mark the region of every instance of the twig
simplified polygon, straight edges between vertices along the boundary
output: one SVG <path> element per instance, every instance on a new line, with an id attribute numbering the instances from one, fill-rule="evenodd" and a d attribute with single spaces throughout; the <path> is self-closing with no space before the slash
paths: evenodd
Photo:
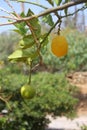
<path id="1" fill-rule="evenodd" d="M 42 57 L 40 53 L 39 44 L 40 44 L 39 41 L 36 36 L 33 30 L 34 30 L 31 26 L 29 22 L 27 20 L 26 22 L 27 26 L 29 27 L 35 41 L 37 49 L 38 54 L 40 58 L 40 64 L 42 64 Z"/>
<path id="2" fill-rule="evenodd" d="M 8 16 L 0 16 L 0 18 L 10 19 L 14 20 L 18 20 L 19 19 Z"/>
<path id="3" fill-rule="evenodd" d="M 32 61 L 30 59 L 28 66 L 29 64 L 29 76 L 28 85 L 30 85 L 31 81 L 31 73 L 32 65 Z"/>
<path id="4" fill-rule="evenodd" d="M 8 0 L 4 0 L 12 10 L 18 18 L 20 18 L 18 14 L 16 12 L 14 8 L 10 3 Z"/>
<path id="5" fill-rule="evenodd" d="M 12 11 L 16 13 L 15 10 L 8 0 L 4 0 L 12 10 Z"/>
<path id="6" fill-rule="evenodd" d="M 11 25 L 19 22 L 15 21 L 13 21 L 13 22 L 1 23 L 0 26 Z"/>
<path id="7" fill-rule="evenodd" d="M 46 15 L 50 13 L 54 13 L 53 12 L 65 9 L 75 5 L 81 4 L 87 2 L 87 0 L 76 0 L 78 1 L 73 2 L 75 1 L 71 2 L 69 2 L 63 5 L 52 8 L 48 9 L 45 11 L 37 15 L 37 17 L 40 17 Z"/>
<path id="8" fill-rule="evenodd" d="M 0 7 L 0 10 L 8 14 L 14 18 L 16 18 L 16 16 L 15 16 L 11 13 L 4 9 L 5 8 Z"/>
<path id="9" fill-rule="evenodd" d="M 74 15 L 74 14 L 79 12 L 80 11 L 85 10 L 87 7 L 85 6 L 83 6 L 83 7 L 79 9 L 72 13 L 62 16 L 61 15 L 62 18 Z"/>
<path id="10" fill-rule="evenodd" d="M 25 3 L 31 4 L 42 8 L 44 9 L 48 9 L 48 7 L 46 7 L 40 4 L 38 4 L 34 2 L 25 1 L 19 0 L 20 1 L 14 0 L 10 0 L 12 1 Z"/>
<path id="11" fill-rule="evenodd" d="M 33 71 L 37 69 L 40 65 L 40 63 L 37 64 L 33 67 L 32 67 L 31 71 Z"/>
<path id="12" fill-rule="evenodd" d="M 56 22 L 51 28 L 48 32 L 44 39 L 43 40 L 40 44 L 40 48 L 43 42 L 44 42 L 51 32 L 59 22 L 59 20 L 56 21 Z"/>
<path id="13" fill-rule="evenodd" d="M 6 101 L 8 100 L 6 100 L 0 96 L 0 99 L 7 104 L 8 108 L 11 109 L 11 108 L 8 102 Z"/>
<path id="14" fill-rule="evenodd" d="M 25 11 L 24 4 L 25 3 L 21 3 L 21 11 L 24 12 Z"/>

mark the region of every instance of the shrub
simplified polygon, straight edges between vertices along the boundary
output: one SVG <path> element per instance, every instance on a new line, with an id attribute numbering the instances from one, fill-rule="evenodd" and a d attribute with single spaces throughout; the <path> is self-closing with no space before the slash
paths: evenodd
<path id="1" fill-rule="evenodd" d="M 0 100 L 0 111 L 2 111 L 4 109 L 8 110 L 8 113 L 5 115 L 3 115 L 3 118 L 0 118 L 0 130 L 14 130 L 12 129 L 19 130 L 44 130 L 49 121 L 46 117 L 46 115 L 50 114 L 55 117 L 55 116 L 59 116 L 64 115 L 70 117 L 72 117 L 74 113 L 75 106 L 77 103 L 77 99 L 72 96 L 75 94 L 75 86 L 70 85 L 66 79 L 65 80 L 65 75 L 62 73 L 58 73 L 50 74 L 52 73 L 43 72 L 37 73 L 32 76 L 32 86 L 34 86 L 37 92 L 34 98 L 30 100 L 25 100 L 21 97 L 20 92 L 20 88 L 27 82 L 28 78 L 25 74 L 25 76 L 21 74 L 11 73 L 10 70 L 5 70 L 5 69 L 0 71 L 0 79 L 1 93 L 1 97 L 5 98 L 3 99 L 8 99 L 8 102 L 2 102 L 4 101 Z"/>

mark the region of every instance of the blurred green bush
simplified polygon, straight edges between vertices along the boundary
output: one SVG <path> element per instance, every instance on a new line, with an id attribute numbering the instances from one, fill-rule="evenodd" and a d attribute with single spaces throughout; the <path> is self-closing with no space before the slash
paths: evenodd
<path id="1" fill-rule="evenodd" d="M 64 73 L 54 73 L 54 74 L 46 72 L 40 72 L 32 75 L 32 83 L 31 85 L 35 87 L 36 91 L 36 94 L 34 98 L 30 100 L 25 100 L 21 97 L 20 93 L 20 89 L 22 85 L 26 84 L 26 83 L 28 80 L 28 76 L 21 74 L 23 73 L 15 74 L 17 73 L 13 73 L 8 69 L 5 68 L 0 71 L 0 87 L 1 87 L 0 91 L 0 95 L 4 100 L 8 99 L 8 102 L 3 102 L 5 101 L 0 100 L 0 112 L 4 109 L 8 110 L 8 113 L 0 117 L 0 130 L 44 130 L 49 121 L 46 117 L 46 116 L 50 114 L 55 117 L 55 116 L 59 116 L 64 115 L 69 117 L 73 117 L 75 113 L 75 108 L 77 103 L 77 99 L 73 97 L 75 96 L 76 90 L 75 86 L 70 85 L 66 79 Z"/>

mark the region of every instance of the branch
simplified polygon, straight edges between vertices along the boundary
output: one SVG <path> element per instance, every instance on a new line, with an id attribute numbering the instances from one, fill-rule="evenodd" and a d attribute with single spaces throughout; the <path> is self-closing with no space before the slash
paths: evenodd
<path id="1" fill-rule="evenodd" d="M 85 10 L 87 7 L 85 6 L 81 7 L 83 8 L 78 9 L 74 12 L 60 17 L 63 18 L 74 15 L 74 14 L 79 12 L 80 11 Z"/>
<path id="2" fill-rule="evenodd" d="M 2 11 L 8 14 L 12 17 L 16 17 L 15 18 L 17 17 L 15 16 L 11 13 L 4 9 L 5 8 L 0 7 L 0 11 Z"/>
<path id="3" fill-rule="evenodd" d="M 37 15 L 37 17 L 40 17 L 46 15 L 50 13 L 54 13 L 52 12 L 63 10 L 72 6 L 73 6 L 87 2 L 87 0 L 76 0 L 78 1 L 69 2 L 63 5 L 52 8 L 48 9 L 45 11 Z"/>
<path id="4" fill-rule="evenodd" d="M 33 15 L 29 17 L 24 18 L 20 18 L 19 20 L 12 22 L 1 24 L 0 25 L 1 26 L 13 24 L 18 23 L 25 21 L 28 21 L 34 18 L 39 17 L 46 15 L 50 13 L 54 13 L 56 11 L 64 10 L 65 9 L 75 5 L 81 4 L 87 2 L 87 0 L 76 0 L 78 1 L 69 2 L 63 5 L 52 8 L 48 9 L 45 9 L 47 10 L 37 15 Z"/>
<path id="5" fill-rule="evenodd" d="M 11 108 L 7 100 L 0 96 L 0 100 L 1 100 L 6 103 L 9 109 L 11 110 Z"/>
<path id="6" fill-rule="evenodd" d="M 0 18 L 10 19 L 14 20 L 18 20 L 19 19 L 8 16 L 0 16 Z"/>
<path id="7" fill-rule="evenodd" d="M 25 10 L 24 3 L 21 3 L 21 11 L 24 12 Z"/>
<path id="8" fill-rule="evenodd" d="M 31 4 L 42 8 L 44 9 L 48 9 L 48 7 L 46 7 L 40 4 L 35 3 L 35 2 L 26 1 L 18 0 L 20 1 L 14 0 L 10 0 L 13 1 L 18 2 Z"/>
<path id="9" fill-rule="evenodd" d="M 43 40 L 42 42 L 41 40 L 40 46 L 40 48 L 43 42 L 44 42 L 51 32 L 59 22 L 59 20 L 56 21 L 56 22 L 48 32 L 44 39 Z"/>
<path id="10" fill-rule="evenodd" d="M 7 4 L 13 11 L 14 13 L 15 11 L 13 7 L 8 0 L 4 0 Z"/>

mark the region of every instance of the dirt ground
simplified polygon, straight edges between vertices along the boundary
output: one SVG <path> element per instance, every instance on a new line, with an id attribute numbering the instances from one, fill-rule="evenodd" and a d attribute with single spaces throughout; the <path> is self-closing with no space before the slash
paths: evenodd
<path id="1" fill-rule="evenodd" d="M 77 114 L 80 116 L 83 115 L 87 115 L 87 72 L 75 72 L 73 73 L 72 73 L 67 76 L 69 81 L 71 82 L 69 83 L 71 83 L 78 87 L 80 92 L 79 94 L 79 98 L 80 102 L 79 102 L 77 110 Z"/>

